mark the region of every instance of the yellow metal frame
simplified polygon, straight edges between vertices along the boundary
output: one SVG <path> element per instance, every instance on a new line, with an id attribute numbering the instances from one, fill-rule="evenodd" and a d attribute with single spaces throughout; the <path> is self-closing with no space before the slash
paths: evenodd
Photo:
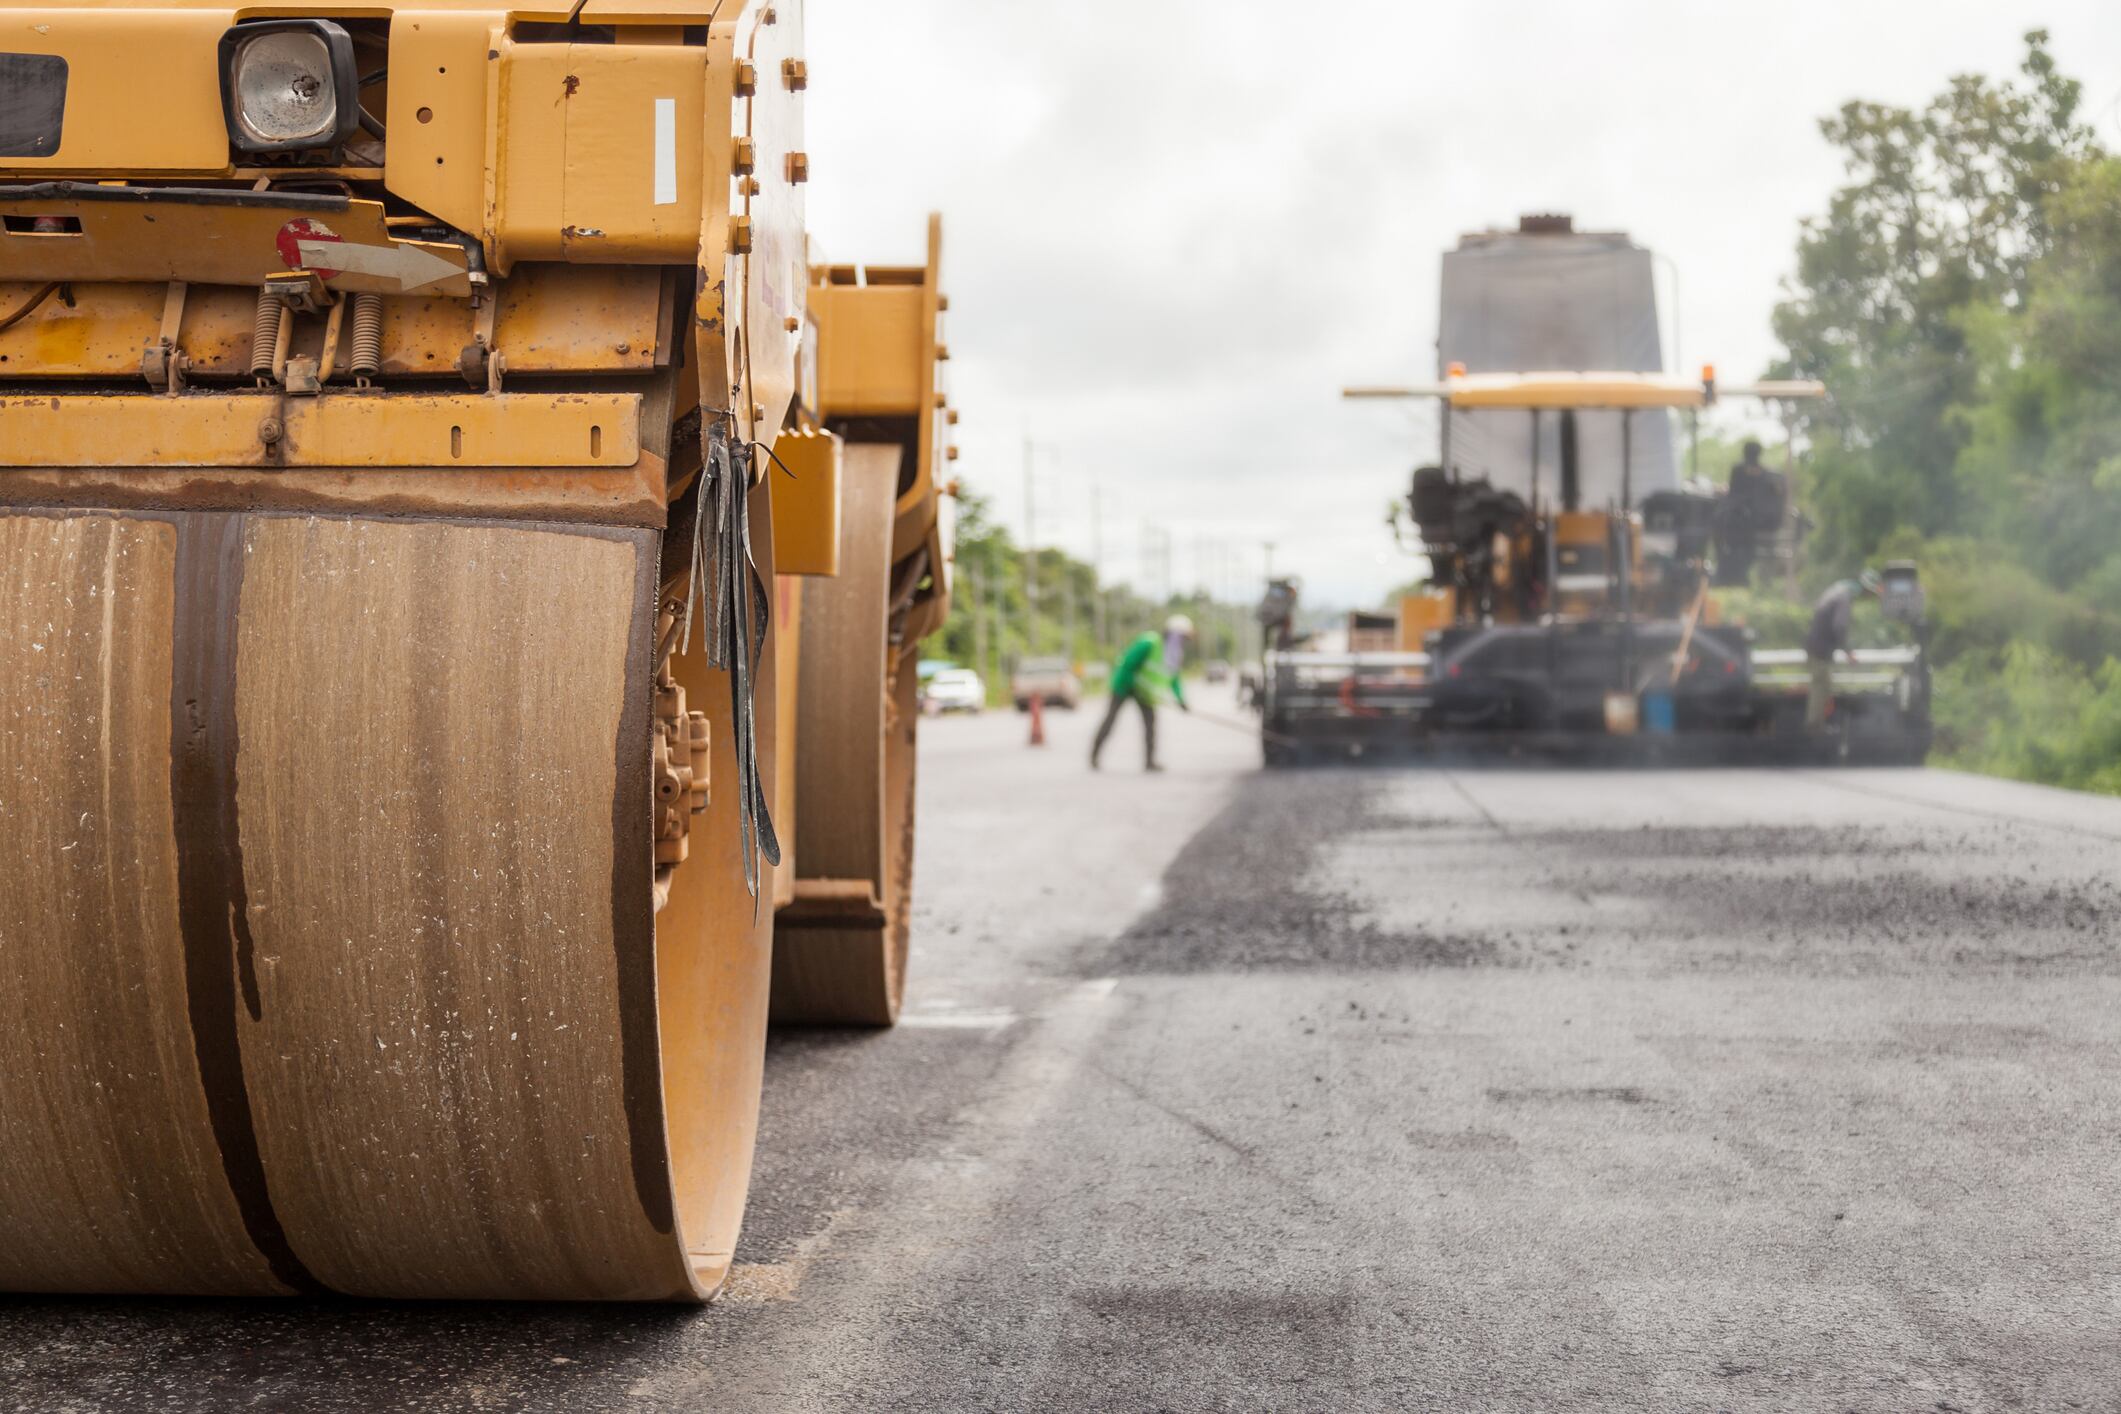
<path id="1" fill-rule="evenodd" d="M 615 371 L 671 361 L 661 330 L 688 322 L 659 300 L 651 336 L 629 316 L 623 333 L 592 319 L 579 347 L 563 335 L 518 361 L 485 301 L 526 261 L 691 269 L 692 388 L 670 412 L 716 409 L 747 442 L 771 442 L 793 402 L 808 272 L 803 250 L 803 29 L 801 0 L 657 0 L 657 4 L 496 4 L 470 0 L 347 0 L 324 8 L 337 20 L 388 25 L 388 80 L 370 96 L 389 118 L 381 167 L 302 168 L 305 181 L 342 184 L 350 197 L 278 196 L 269 188 L 293 169 L 248 166 L 231 148 L 221 113 L 219 44 L 226 29 L 258 12 L 199 0 L 162 0 L 135 8 L 95 4 L 9 9 L 10 49 L 64 56 L 71 72 L 65 131 L 51 156 L 0 159 L 7 213 L 64 216 L 65 229 L 0 233 L 0 283 L 185 284 L 204 306 L 294 268 L 317 274 L 316 304 L 342 292 L 384 295 L 383 395 L 340 410 L 290 412 L 284 455 L 293 456 L 298 422 L 311 440 L 357 409 L 395 417 L 409 392 L 389 384 L 409 373 L 466 374 L 493 391 L 505 373 Z M 107 328 L 81 329 L 78 299 L 67 300 L 68 321 L 47 310 L 15 333 L 55 359 L 13 358 L 0 371 L 7 381 L 110 375 L 141 364 L 138 309 Z M 158 321 L 156 347 L 190 379 L 249 376 L 236 338 L 220 338 L 212 361 L 173 357 L 183 340 Z M 175 413 L 159 402 L 152 421 L 204 435 L 246 467 L 261 457 L 214 413 Z M 383 191 L 473 238 L 467 243 L 402 238 L 421 217 L 384 217 Z M 529 445 L 549 430 L 474 438 L 500 464 L 529 464 Z M 478 307 L 461 340 L 429 316 L 437 296 Z M 563 20 L 618 27 L 614 43 L 578 43 L 550 27 Z M 10 464 L 103 465 L 106 459 L 10 448 Z M 331 435 L 322 441 L 354 448 L 342 465 L 401 464 L 396 453 L 359 453 L 362 439 Z M 314 344 L 321 319 L 305 303 L 294 342 Z M 400 357 L 409 316 L 425 342 L 410 363 Z M 202 464 L 213 454 L 192 447 L 164 465 Z M 587 455 L 567 449 L 546 465 L 573 466 Z M 129 186 L 123 197 L 64 183 Z M 470 439 L 478 419 L 448 423 Z M 330 228 L 289 232 L 301 220 Z M 351 373 L 343 358 L 319 364 Z"/>
<path id="2" fill-rule="evenodd" d="M 625 468 L 639 462 L 642 399 L 639 393 L 330 395 L 309 398 L 195 393 L 180 397 L 133 395 L 0 396 L 0 468 L 150 468 L 193 467 L 320 468 Z"/>
<path id="3" fill-rule="evenodd" d="M 496 287 L 495 343 L 506 355 L 509 374 L 582 373 L 649 373 L 670 355 L 664 271 L 651 267 L 592 267 L 540 263 L 523 266 Z M 142 350 L 157 344 L 172 297 L 167 284 L 100 282 L 70 283 L 66 298 L 46 298 L 0 336 L 0 377 L 27 371 L 42 379 L 138 377 Z M 458 353 L 474 339 L 478 312 L 463 300 L 426 297 L 384 300 L 381 378 L 441 374 L 455 378 Z M 185 290 L 171 335 L 187 356 L 192 377 L 249 378 L 256 290 L 234 286 L 194 285 Z M 39 291 L 37 284 L 0 281 L 0 312 L 26 307 Z M 335 377 L 350 381 L 352 331 L 342 323 Z M 302 332 L 289 351 L 322 356 L 322 329 Z"/>
<path id="4" fill-rule="evenodd" d="M 1456 591 L 1447 587 L 1402 596 L 1398 603 L 1397 622 L 1397 647 L 1401 652 L 1418 652 L 1424 649 L 1427 633 L 1451 626 L 1456 616 Z"/>
<path id="5" fill-rule="evenodd" d="M 79 231 L 53 234 L 0 230 L 0 281 L 51 281 L 184 282 L 253 287 L 292 268 L 280 253 L 283 244 L 312 255 L 325 285 L 337 291 L 463 297 L 471 293 L 467 254 L 461 246 L 443 242 L 398 240 L 389 234 L 381 201 L 321 198 L 298 202 L 257 194 L 191 188 L 181 194 L 140 188 L 142 199 L 113 200 L 107 190 L 87 184 L 51 183 L 29 188 L 40 195 L 0 195 L 0 216 L 57 216 L 78 224 Z M 203 204 L 217 198 L 242 204 Z"/>
<path id="6" fill-rule="evenodd" d="M 1343 391 L 1346 398 L 1365 400 L 1439 399 L 1455 410 L 1496 409 L 1519 410 L 1571 410 L 1703 409 L 1723 397 L 1755 397 L 1770 400 L 1805 400 L 1825 397 L 1824 384 L 1807 380 L 1781 380 L 1723 386 L 1717 383 L 1710 369 L 1697 379 L 1658 373 L 1614 371 L 1544 371 L 1470 374 L 1456 371 L 1439 383 L 1390 387 L 1357 387 Z"/>
<path id="7" fill-rule="evenodd" d="M 952 416 L 942 384 L 942 367 L 950 358 L 941 323 L 949 303 L 941 289 L 941 220 L 932 213 L 928 221 L 926 259 L 921 266 L 818 265 L 812 268 L 809 310 L 816 327 L 816 415 L 823 420 L 881 418 L 913 427 L 912 460 L 894 510 L 893 560 L 898 563 L 927 548 L 935 593 L 912 607 L 906 632 L 909 641 L 934 630 L 947 614 L 951 572 L 949 532 L 942 509 L 941 465 L 955 451 L 945 446 Z"/>
<path id="8" fill-rule="evenodd" d="M 772 473 L 775 562 L 779 574 L 831 578 L 839 573 L 842 520 L 842 441 L 834 434 L 819 430 L 795 430 L 782 433 L 775 445 L 776 470 Z"/>

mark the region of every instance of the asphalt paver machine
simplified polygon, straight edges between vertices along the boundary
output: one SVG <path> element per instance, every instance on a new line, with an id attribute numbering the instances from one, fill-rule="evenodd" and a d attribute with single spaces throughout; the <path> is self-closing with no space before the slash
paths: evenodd
<path id="1" fill-rule="evenodd" d="M 1928 747 L 1928 674 L 1921 638 L 1921 589 L 1911 564 L 1887 568 L 1886 613 L 1909 626 L 1906 644 L 1858 651 L 1834 668 L 1833 731 L 1825 736 L 1804 730 L 1808 675 L 1802 651 L 1760 647 L 1747 624 L 1724 621 L 1712 593 L 1719 551 L 1733 553 L 1733 508 L 1724 492 L 1696 487 L 1665 488 L 1639 498 L 1632 481 L 1638 428 L 1676 412 L 1697 414 L 1724 396 L 1782 402 L 1823 396 L 1817 383 L 1771 382 L 1719 389 L 1712 370 L 1695 379 L 1640 372 L 1467 373 L 1454 367 L 1442 381 L 1426 386 L 1350 390 L 1349 397 L 1432 400 L 1440 411 L 1442 463 L 1417 470 L 1405 502 L 1430 569 L 1429 586 L 1398 603 L 1398 643 L 1393 650 L 1320 652 L 1299 644 L 1270 652 L 1265 665 L 1264 752 L 1271 763 L 1390 750 L 1524 750 L 1718 760 L 1773 759 L 1919 760 Z M 1453 420 L 1469 413 L 1523 418 L 1535 476 L 1523 493 L 1459 471 L 1453 460 Z M 1579 460 L 1586 429 L 1600 419 L 1610 422 L 1620 472 L 1607 500 L 1590 503 Z M 1744 527 L 1743 559 L 1776 561 L 1795 553 L 1786 518 Z"/>

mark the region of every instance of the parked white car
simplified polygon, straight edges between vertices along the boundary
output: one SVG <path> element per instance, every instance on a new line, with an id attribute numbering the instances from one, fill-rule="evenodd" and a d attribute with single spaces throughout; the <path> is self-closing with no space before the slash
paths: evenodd
<path id="1" fill-rule="evenodd" d="M 959 711 L 977 714 L 986 705 L 986 690 L 984 682 L 976 671 L 963 668 L 949 668 L 934 673 L 922 687 L 923 709 L 930 714 Z"/>

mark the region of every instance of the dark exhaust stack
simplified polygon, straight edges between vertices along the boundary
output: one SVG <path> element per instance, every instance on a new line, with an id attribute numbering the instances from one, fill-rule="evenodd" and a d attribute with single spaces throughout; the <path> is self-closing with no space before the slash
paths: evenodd
<path id="1" fill-rule="evenodd" d="M 1573 217 L 1569 214 L 1555 213 L 1537 213 L 1520 216 L 1519 234 L 1532 235 L 1568 235 L 1574 233 Z"/>

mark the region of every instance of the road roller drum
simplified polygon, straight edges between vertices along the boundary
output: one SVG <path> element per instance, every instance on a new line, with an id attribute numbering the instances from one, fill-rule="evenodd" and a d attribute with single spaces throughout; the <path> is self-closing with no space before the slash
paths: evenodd
<path id="1" fill-rule="evenodd" d="M 698 1301 L 718 1290 L 734 1254 L 755 1140 L 778 903 L 795 904 L 802 839 L 830 854 L 832 772 L 798 772 L 805 688 L 859 665 L 868 710 L 905 728 L 894 819 L 910 831 L 910 661 L 947 600 L 932 277 L 914 344 L 922 436 L 848 463 L 814 382 L 823 335 L 808 310 L 801 4 L 676 1 L 615 17 L 354 0 L 324 15 L 249 19 L 195 0 L 132 8 L 52 5 L 0 43 L 31 92 L 0 108 L 0 826 L 13 846 L 0 878 L 0 1290 Z M 867 629 L 829 607 L 843 524 Z M 844 1019 L 889 1020 L 904 976 L 904 908 L 897 909 L 887 1004 Z M 806 598 L 834 649 L 822 660 L 799 641 Z M 910 842 L 900 837 L 874 875 L 903 880 Z M 155 124 L 125 121 L 152 94 Z"/>

